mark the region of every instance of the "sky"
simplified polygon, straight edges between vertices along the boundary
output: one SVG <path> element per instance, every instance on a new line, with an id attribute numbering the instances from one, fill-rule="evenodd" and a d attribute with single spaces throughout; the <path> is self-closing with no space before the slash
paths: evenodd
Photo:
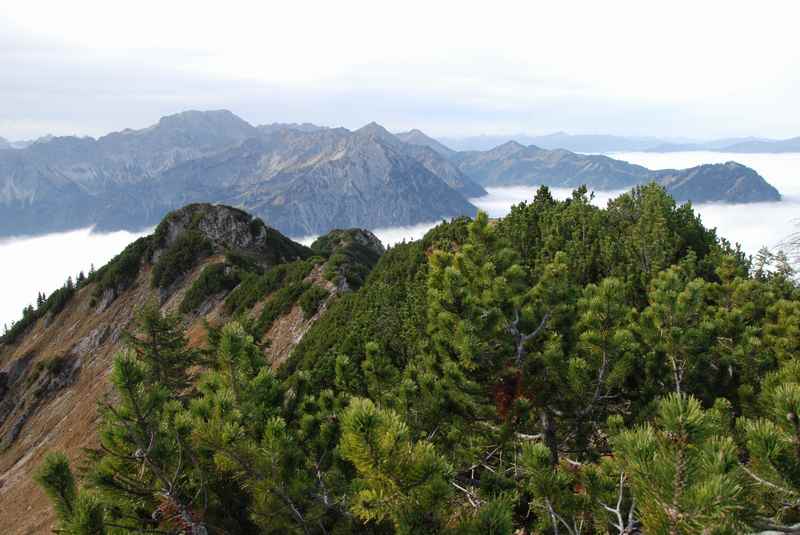
<path id="1" fill-rule="evenodd" d="M 403 1 L 265 2 L 183 0 L 122 2 L 26 0 L 0 11 L 0 136 L 16 141 L 48 134 L 101 135 L 110 131 L 149 126 L 165 115 L 188 109 L 229 109 L 252 123 L 306 122 L 355 128 L 374 120 L 395 131 L 418 127 L 435 136 L 567 132 L 706 138 L 752 135 L 779 138 L 800 136 L 800 32 L 800 2 L 792 1 L 578 1 L 540 2 Z"/>

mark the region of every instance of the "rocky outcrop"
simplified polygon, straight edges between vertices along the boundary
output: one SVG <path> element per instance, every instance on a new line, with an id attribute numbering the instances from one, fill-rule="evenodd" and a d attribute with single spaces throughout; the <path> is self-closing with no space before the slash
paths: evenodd
<path id="1" fill-rule="evenodd" d="M 200 203 L 192 204 L 168 214 L 156 229 L 154 236 L 157 256 L 159 250 L 167 250 L 177 242 L 179 237 L 190 231 L 199 232 L 212 246 L 211 254 L 223 254 L 229 251 L 247 254 L 270 265 L 292 261 L 310 256 L 309 249 L 291 240 L 280 233 L 264 224 L 262 220 L 242 210 L 229 206 Z"/>

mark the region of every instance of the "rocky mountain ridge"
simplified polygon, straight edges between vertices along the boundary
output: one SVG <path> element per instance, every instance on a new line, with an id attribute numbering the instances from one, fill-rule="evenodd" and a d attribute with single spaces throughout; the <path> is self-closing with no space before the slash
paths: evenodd
<path id="1" fill-rule="evenodd" d="M 226 111 L 207 112 L 186 112 L 161 119 L 157 125 L 141 130 L 125 130 L 98 139 L 66 137 L 35 144 L 23 150 L 3 152 L 0 157 L 0 235 L 34 234 L 93 225 L 99 230 L 135 229 L 153 225 L 168 211 L 193 202 L 221 202 L 237 205 L 260 214 L 270 225 L 292 235 L 320 234 L 336 227 L 406 225 L 476 212 L 459 188 L 469 195 L 484 193 L 449 162 L 431 150 L 405 144 L 375 124 L 357 130 L 284 127 L 260 130 Z"/>
<path id="2" fill-rule="evenodd" d="M 749 138 L 734 139 L 699 143 L 686 143 L 682 144 L 670 143 L 663 143 L 647 149 L 648 152 L 662 152 L 704 151 L 737 153 L 770 153 L 774 154 L 800 152 L 800 136 L 788 139 L 780 140 Z"/>
<path id="3" fill-rule="evenodd" d="M 44 495 L 30 477 L 46 450 L 60 450 L 77 459 L 85 448 L 95 447 L 99 403 L 111 395 L 109 376 L 114 355 L 122 349 L 125 333 L 134 328 L 136 311 L 152 303 L 164 313 L 178 314 L 192 346 L 200 349 L 206 344 L 207 324 L 213 328 L 240 314 L 251 318 L 266 341 L 262 349 L 273 366 L 279 366 L 333 299 L 357 287 L 385 249 L 371 232 L 357 229 L 335 231 L 308 248 L 292 241 L 245 212 L 226 206 L 195 204 L 169 214 L 152 235 L 141 239 L 71 292 L 58 309 L 45 310 L 13 336 L 0 337 L 0 524 L 6 534 L 47 533 L 53 518 Z"/>
<path id="4" fill-rule="evenodd" d="M 506 135 L 484 135 L 460 138 L 442 138 L 436 142 L 440 142 L 459 151 L 485 151 L 509 141 L 515 141 L 524 145 L 532 145 L 549 150 L 562 149 L 582 153 L 649 152 L 669 152 L 702 151 L 742 153 L 773 153 L 800 152 L 800 137 L 785 139 L 770 139 L 755 137 L 738 137 L 714 139 L 701 141 L 687 138 L 662 138 L 650 136 L 625 136 L 601 134 L 571 134 L 564 132 L 557 132 L 546 135 L 528 135 L 524 134 Z"/>

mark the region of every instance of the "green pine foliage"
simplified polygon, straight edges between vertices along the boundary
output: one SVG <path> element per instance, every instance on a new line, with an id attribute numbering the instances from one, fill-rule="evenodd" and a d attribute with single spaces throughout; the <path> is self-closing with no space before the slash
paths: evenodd
<path id="1" fill-rule="evenodd" d="M 239 282 L 239 275 L 233 271 L 231 267 L 224 263 L 217 263 L 205 267 L 197 279 L 187 291 L 180 305 L 180 312 L 187 313 L 196 309 L 210 297 L 221 292 L 228 292 L 237 286 Z"/>
<path id="2" fill-rule="evenodd" d="M 291 283 L 281 288 L 272 295 L 266 302 L 259 315 L 255 323 L 255 332 L 262 334 L 266 332 L 278 318 L 288 312 L 294 306 L 304 293 L 308 291 L 311 287 L 310 283 L 302 282 Z"/>
<path id="3" fill-rule="evenodd" d="M 101 502 L 92 494 L 84 490 L 78 490 L 77 486 L 66 456 L 59 453 L 49 453 L 34 477 L 54 504 L 58 522 L 58 532 L 67 535 L 103 535 L 107 533 L 102 506 Z"/>
<path id="4" fill-rule="evenodd" d="M 72 283 L 71 278 L 68 278 L 64 285 L 52 292 L 49 296 L 45 297 L 43 293 L 38 294 L 36 309 L 31 305 L 24 307 L 21 319 L 12 323 L 11 327 L 5 330 L 0 339 L 0 344 L 13 344 L 31 326 L 39 319 L 48 315 L 53 317 L 59 314 L 74 295 L 77 289 Z"/>
<path id="5" fill-rule="evenodd" d="M 637 503 L 639 518 L 646 533 L 661 534 L 685 533 L 690 534 L 737 534 L 747 530 L 748 505 L 745 498 L 747 481 L 738 460 L 736 443 L 727 434 L 725 414 L 729 408 L 723 401 L 713 411 L 704 411 L 696 398 L 674 392 L 661 400 L 653 422 L 622 433 L 615 438 L 614 447 L 621 469 L 627 476 Z"/>
<path id="6" fill-rule="evenodd" d="M 445 525 L 448 502 L 453 490 L 449 483 L 452 469 L 430 442 L 413 440 L 410 430 L 397 413 L 389 409 L 379 409 L 370 399 L 354 398 L 342 416 L 340 450 L 343 457 L 353 463 L 358 475 L 355 485 L 359 490 L 352 498 L 351 510 L 362 520 L 380 522 L 388 518 L 399 534 L 432 533 L 441 532 Z"/>
<path id="7" fill-rule="evenodd" d="M 258 302 L 274 292 L 284 287 L 300 285 L 319 261 L 316 256 L 308 259 L 296 261 L 275 266 L 263 273 L 248 271 L 243 272 L 240 284 L 226 297 L 225 304 L 226 311 L 230 314 L 237 315 L 250 310 Z"/>
<path id="8" fill-rule="evenodd" d="M 375 247 L 363 242 L 362 230 L 357 229 L 334 230 L 314 241 L 310 248 L 314 253 L 327 259 L 324 269 L 324 276 L 335 283 L 346 281 L 350 287 L 356 289 L 361 286 L 371 270 L 380 258 L 381 254 Z"/>
<path id="9" fill-rule="evenodd" d="M 171 246 L 164 251 L 154 265 L 152 272 L 152 287 L 157 288 L 166 288 L 193 267 L 196 261 L 211 252 L 211 244 L 199 231 L 189 230 L 180 234 Z"/>
<path id="10" fill-rule="evenodd" d="M 321 256 L 261 269 L 245 258 L 225 262 L 240 280 L 224 302 L 232 321 L 208 334 L 210 347 L 201 354 L 187 348 L 179 317 L 163 316 L 154 304 L 146 308 L 113 369 L 114 403 L 102 406 L 101 444 L 74 478 L 63 458 L 46 462 L 39 480 L 52 499 L 61 528 L 67 533 L 136 532 L 187 533 L 186 525 L 209 533 L 388 534 L 636 534 L 695 535 L 800 531 L 800 296 L 787 261 L 763 253 L 754 263 L 702 224 L 689 205 L 678 206 L 661 188 L 649 184 L 597 208 L 583 187 L 559 202 L 544 188 L 501 220 L 460 218 L 436 227 L 421 240 L 395 245 L 359 275 L 360 288 L 328 300 L 323 313 L 315 314 L 328 292 L 306 282 L 314 267 L 345 277 L 336 247 L 342 240 L 325 239 L 312 248 Z M 273 371 L 258 340 L 279 316 L 298 304 L 314 322 L 285 363 Z M 194 307 L 216 290 L 227 268 L 211 266 L 192 291 Z"/>
<path id="11" fill-rule="evenodd" d="M 300 297 L 298 301 L 303 311 L 304 318 L 308 319 L 315 315 L 319 309 L 321 305 L 329 295 L 331 293 L 326 289 L 317 285 L 311 285 Z"/>
<path id="12" fill-rule="evenodd" d="M 107 264 L 95 272 L 90 272 L 87 282 L 96 282 L 94 297 L 99 298 L 106 290 L 121 291 L 130 286 L 138 275 L 143 261 L 149 260 L 152 253 L 153 245 L 153 237 L 144 237 L 138 239 L 128 246 L 118 255 Z"/>

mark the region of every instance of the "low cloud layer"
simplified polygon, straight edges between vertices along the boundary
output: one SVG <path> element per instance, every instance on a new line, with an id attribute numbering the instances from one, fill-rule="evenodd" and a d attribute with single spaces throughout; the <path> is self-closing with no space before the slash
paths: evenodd
<path id="1" fill-rule="evenodd" d="M 74 280 L 80 271 L 88 273 L 92 265 L 99 268 L 124 249 L 125 246 L 143 234 L 124 232 L 117 232 L 106 234 L 92 234 L 89 228 L 75 231 L 30 238 L 0 240 L 0 256 L 3 260 L 3 276 L 0 282 L 0 328 L 20 318 L 22 309 L 29 304 L 34 304 L 39 291 L 47 295 L 64 284 L 70 275 Z"/>

